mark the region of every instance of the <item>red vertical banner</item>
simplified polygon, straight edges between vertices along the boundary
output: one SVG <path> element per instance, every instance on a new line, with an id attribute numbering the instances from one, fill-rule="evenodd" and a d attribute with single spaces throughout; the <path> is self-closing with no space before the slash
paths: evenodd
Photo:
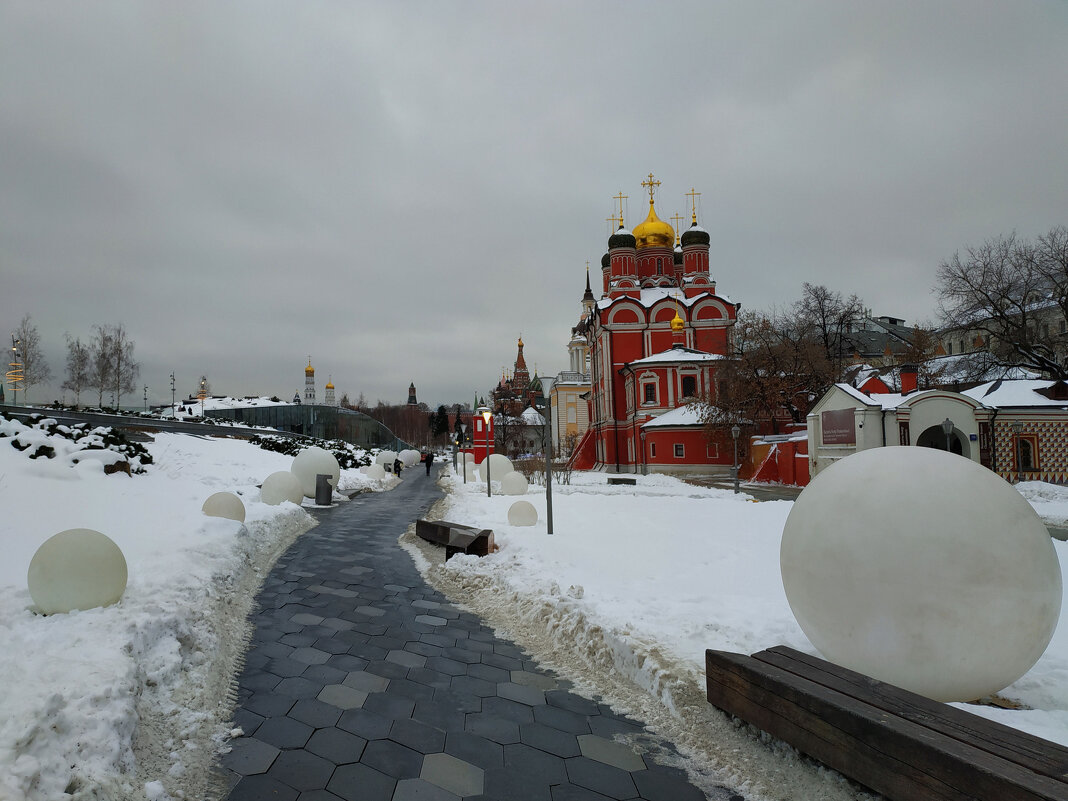
<path id="1" fill-rule="evenodd" d="M 992 461 L 991 456 L 992 452 L 991 431 L 990 423 L 981 421 L 978 425 L 979 453 L 979 460 L 981 465 L 988 468 L 992 468 Z"/>

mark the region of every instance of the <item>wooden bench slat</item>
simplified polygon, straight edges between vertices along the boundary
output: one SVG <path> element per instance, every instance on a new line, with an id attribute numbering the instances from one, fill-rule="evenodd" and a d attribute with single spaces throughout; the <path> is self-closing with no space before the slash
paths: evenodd
<path id="1" fill-rule="evenodd" d="M 752 655 L 754 659 L 773 665 L 842 693 L 862 700 L 887 712 L 967 743 L 1044 775 L 1060 780 L 1068 779 L 1068 749 L 1060 745 L 880 681 L 838 665 L 784 646 L 779 646 Z"/>
<path id="2" fill-rule="evenodd" d="M 935 799 L 953 801 L 967 799 L 1061 801 L 1068 799 L 1068 786 L 918 724 L 897 717 L 871 705 L 771 665 L 743 655 L 709 650 L 706 655 L 708 701 L 790 743 L 800 750 L 893 799 Z"/>

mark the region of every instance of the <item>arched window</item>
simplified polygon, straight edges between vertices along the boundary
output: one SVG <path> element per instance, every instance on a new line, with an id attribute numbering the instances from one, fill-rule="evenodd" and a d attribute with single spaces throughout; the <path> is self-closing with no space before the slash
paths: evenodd
<path id="1" fill-rule="evenodd" d="M 1024 438 L 1017 438 L 1017 445 L 1018 471 L 1034 471 L 1034 452 L 1031 440 Z"/>
<path id="2" fill-rule="evenodd" d="M 696 393 L 696 376 L 683 376 L 682 381 L 682 397 L 693 397 Z"/>

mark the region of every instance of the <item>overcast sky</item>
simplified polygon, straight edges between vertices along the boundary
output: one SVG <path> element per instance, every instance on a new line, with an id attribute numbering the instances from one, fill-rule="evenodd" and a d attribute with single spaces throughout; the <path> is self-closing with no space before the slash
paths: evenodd
<path id="1" fill-rule="evenodd" d="M 411 381 L 432 407 L 487 393 L 513 361 L 520 333 L 529 367 L 547 375 L 568 367 L 566 344 L 579 313 L 588 259 L 596 292 L 616 193 L 628 195 L 627 227 L 641 223 L 647 210 L 640 181 L 651 171 L 661 183 L 656 206 L 662 219 L 688 212 L 687 190 L 697 188 L 699 223 L 712 234 L 711 268 L 721 294 L 754 310 L 792 303 L 806 281 L 860 296 L 873 311 L 917 322 L 934 320 L 934 269 L 956 250 L 1012 230 L 1028 238 L 1068 222 L 1068 5 L 1058 1 L 629 3 L 471 2 L 68 3 L 0 1 L 0 329 L 5 334 L 31 313 L 57 381 L 31 391 L 31 401 L 60 397 L 66 334 L 88 338 L 94 324 L 123 322 L 134 340 L 150 402 L 169 401 L 172 370 L 182 396 L 206 373 L 216 393 L 294 395 L 310 354 L 321 393 L 329 375 L 341 393 L 403 403 Z"/>

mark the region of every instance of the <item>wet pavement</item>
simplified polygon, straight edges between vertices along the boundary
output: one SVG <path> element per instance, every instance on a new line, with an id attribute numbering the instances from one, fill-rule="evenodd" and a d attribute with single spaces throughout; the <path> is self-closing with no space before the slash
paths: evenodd
<path id="1" fill-rule="evenodd" d="M 359 495 L 335 508 L 314 511 L 320 525 L 303 535 L 278 561 L 263 586 L 252 615 L 255 629 L 240 680 L 234 722 L 245 732 L 220 760 L 231 801 L 286 799 L 305 801 L 440 801 L 492 799 L 503 801 L 594 801 L 632 799 L 654 801 L 741 800 L 741 796 L 721 787 L 707 795 L 689 782 L 684 771 L 659 764 L 650 754 L 674 753 L 672 745 L 643 730 L 642 722 L 612 712 L 604 703 L 572 693 L 569 683 L 543 670 L 513 643 L 500 639 L 475 616 L 457 609 L 426 583 L 396 539 L 442 495 L 432 479 L 412 469 L 394 491 Z M 636 735 L 621 743 L 615 735 Z"/>

